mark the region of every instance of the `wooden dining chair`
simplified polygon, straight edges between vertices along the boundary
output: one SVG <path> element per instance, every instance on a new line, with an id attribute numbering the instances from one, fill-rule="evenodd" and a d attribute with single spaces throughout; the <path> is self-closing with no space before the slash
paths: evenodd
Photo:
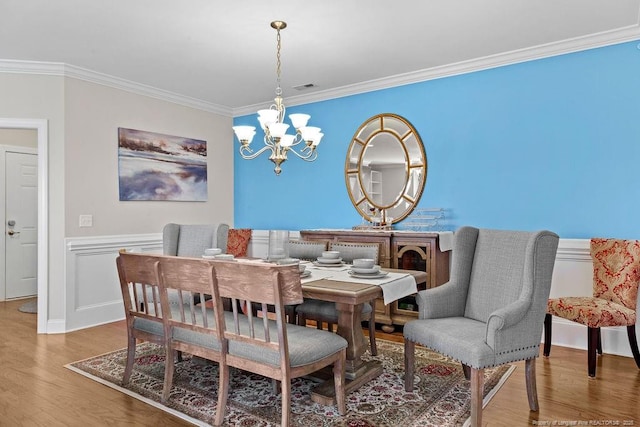
<path id="1" fill-rule="evenodd" d="M 225 320 L 223 302 L 218 293 L 218 288 L 215 283 L 214 267 L 212 263 L 202 259 L 188 258 L 162 257 L 157 264 L 160 287 L 160 297 L 163 311 L 170 314 L 164 318 L 163 324 L 166 341 L 166 362 L 162 401 L 166 403 L 170 396 L 174 373 L 174 351 L 180 351 L 199 357 L 219 363 L 219 384 L 228 384 L 229 367 L 224 360 L 229 346 L 224 337 Z M 228 388 L 220 387 L 218 393 L 218 404 L 215 419 L 215 425 L 221 425 L 224 419 Z M 171 310 L 171 302 L 177 298 L 179 310 Z M 204 294 L 212 297 L 205 303 L 199 304 L 198 301 L 204 301 Z M 171 300 L 169 296 L 171 291 L 175 295 Z"/>
<path id="2" fill-rule="evenodd" d="M 299 325 L 306 325 L 306 319 L 316 320 L 317 329 L 322 329 L 323 322 L 327 323 L 329 331 L 333 331 L 333 325 L 338 323 L 338 312 L 334 302 L 307 299 L 304 303 L 296 307 L 296 313 Z M 346 242 L 329 242 L 329 250 L 340 251 L 340 256 L 345 263 L 352 263 L 354 259 L 365 258 L 373 259 L 376 264 L 378 263 L 380 247 L 378 243 Z M 377 355 L 377 347 L 375 337 L 375 300 L 363 304 L 361 313 L 363 320 L 368 321 L 368 327 L 371 355 Z"/>
<path id="3" fill-rule="evenodd" d="M 543 355 L 549 357 L 551 347 L 552 316 L 557 316 L 587 326 L 587 342 L 588 376 L 596 377 L 596 353 L 602 354 L 601 327 L 620 326 L 626 327 L 629 342 L 636 365 L 640 369 L 640 356 L 636 336 L 636 309 L 638 290 L 640 279 L 640 241 L 634 240 L 591 238 L 590 243 L 590 252 L 593 263 L 593 296 L 575 297 L 564 297 L 549 299 L 544 324 L 545 333 Z"/>
<path id="4" fill-rule="evenodd" d="M 184 298 L 193 298 L 193 293 L 210 293 L 214 298 L 204 307 L 192 308 L 188 313 L 194 313 L 195 319 L 171 309 L 171 317 L 165 318 L 165 334 L 168 338 L 167 348 L 180 349 L 217 361 L 220 365 L 220 384 L 218 392 L 218 405 L 215 420 L 216 425 L 222 424 L 230 386 L 229 367 L 234 367 L 280 381 L 282 398 L 282 411 L 281 426 L 290 425 L 291 389 L 291 379 L 314 372 L 332 364 L 337 406 L 340 414 L 346 414 L 345 385 L 345 367 L 347 341 L 336 334 L 286 323 L 285 306 L 302 302 L 302 291 L 299 272 L 297 265 L 276 265 L 264 263 L 173 258 L 160 258 L 159 267 L 161 297 L 164 301 L 167 290 L 174 290 Z M 251 310 L 244 314 L 240 308 L 243 302 L 260 304 L 265 313 L 268 305 L 274 306 L 274 319 L 254 316 Z M 166 369 L 165 374 L 165 389 L 162 394 L 170 399 L 172 370 Z M 229 299 L 231 311 L 222 311 L 222 299 Z"/>
<path id="5" fill-rule="evenodd" d="M 233 315 L 227 317 L 225 337 L 229 342 L 229 352 L 225 360 L 229 365 L 281 381 L 282 405 L 281 426 L 289 426 L 290 419 L 291 379 L 313 373 L 326 366 L 333 365 L 333 374 L 338 410 L 340 414 L 346 414 L 345 388 L 346 340 L 333 333 L 286 323 L 285 309 L 287 305 L 298 304 L 303 301 L 299 271 L 297 265 L 282 265 L 223 262 L 215 262 L 215 277 L 220 296 L 232 299 Z M 240 315 L 238 302 L 243 300 L 260 303 L 266 311 L 266 305 L 273 305 L 275 309 L 275 320 Z"/>
<path id="6" fill-rule="evenodd" d="M 155 266 L 158 261 L 158 256 L 145 255 L 138 253 L 128 253 L 124 250 L 119 253 L 116 262 L 123 300 L 127 327 L 127 358 L 122 382 L 126 385 L 129 381 L 131 376 L 135 358 L 136 345 L 138 341 L 145 341 L 165 346 L 165 341 L 162 312 L 159 290 L 159 280 L 157 276 Z"/>

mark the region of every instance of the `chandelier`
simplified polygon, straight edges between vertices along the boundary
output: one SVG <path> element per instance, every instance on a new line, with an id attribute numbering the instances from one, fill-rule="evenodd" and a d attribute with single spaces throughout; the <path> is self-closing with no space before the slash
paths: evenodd
<path id="1" fill-rule="evenodd" d="M 289 118 L 296 134 L 287 134 L 289 124 L 284 123 L 286 109 L 284 105 L 280 84 L 281 80 L 281 61 L 280 57 L 281 43 L 280 30 L 285 29 L 287 25 L 284 21 L 275 21 L 270 24 L 277 32 L 277 65 L 276 69 L 277 77 L 274 103 L 267 109 L 258 110 L 258 120 L 263 131 L 265 146 L 254 152 L 250 145 L 256 133 L 255 126 L 234 126 L 233 130 L 240 143 L 240 153 L 243 159 L 254 159 L 265 152 L 270 152 L 270 159 L 275 165 L 274 171 L 278 176 L 281 172 L 281 164 L 287 160 L 287 154 L 292 153 L 303 160 L 311 162 L 318 158 L 316 149 L 323 136 L 319 127 L 306 126 L 311 116 L 306 114 L 290 114 Z"/>

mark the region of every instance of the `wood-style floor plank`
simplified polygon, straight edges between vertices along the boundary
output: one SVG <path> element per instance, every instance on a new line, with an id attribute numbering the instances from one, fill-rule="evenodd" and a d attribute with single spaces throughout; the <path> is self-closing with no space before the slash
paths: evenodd
<path id="1" fill-rule="evenodd" d="M 126 347 L 126 332 L 124 322 L 118 322 L 60 335 L 36 335 L 36 315 L 18 312 L 18 308 L 24 301 L 0 302 L 0 425 L 15 426 L 161 426 L 185 426 L 189 424 L 160 410 L 68 370 L 63 366 L 68 363 Z M 588 379 L 586 351 L 553 346 L 550 358 L 540 357 L 537 361 L 537 384 L 540 409 L 538 413 L 529 412 L 524 375 L 524 362 L 517 363 L 517 368 L 485 409 L 483 415 L 483 426 L 569 425 L 626 425 L 640 426 L 640 373 L 632 358 L 605 355 L 598 358 L 597 379 Z M 402 333 L 386 334 L 379 331 L 378 338 L 402 343 Z"/>

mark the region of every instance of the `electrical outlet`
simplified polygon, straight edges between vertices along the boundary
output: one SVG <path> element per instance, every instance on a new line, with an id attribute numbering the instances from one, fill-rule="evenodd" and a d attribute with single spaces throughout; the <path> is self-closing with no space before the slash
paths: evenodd
<path id="1" fill-rule="evenodd" d="M 79 227 L 92 227 L 93 223 L 93 219 L 92 215 L 80 215 L 79 218 Z"/>

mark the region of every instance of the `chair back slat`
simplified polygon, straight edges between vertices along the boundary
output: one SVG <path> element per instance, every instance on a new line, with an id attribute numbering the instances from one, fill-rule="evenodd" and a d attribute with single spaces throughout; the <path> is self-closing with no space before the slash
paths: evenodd
<path id="1" fill-rule="evenodd" d="M 225 335 L 227 339 L 259 346 L 272 351 L 278 351 L 281 355 L 283 361 L 288 349 L 286 338 L 286 321 L 283 306 L 287 304 L 298 304 L 303 301 L 299 271 L 297 265 L 277 265 L 264 263 L 229 261 L 210 261 L 214 266 L 220 297 L 231 299 L 232 316 L 227 317 L 227 322 L 233 322 L 233 325 L 227 324 Z M 257 317 L 251 309 L 252 305 L 256 305 L 261 308 L 262 315 Z M 275 313 L 269 313 L 268 306 L 275 306 Z M 243 314 L 242 307 L 247 314 Z"/>
<path id="2" fill-rule="evenodd" d="M 161 321 L 162 317 L 162 311 L 158 286 L 158 277 L 155 269 L 158 261 L 157 257 L 152 256 L 121 251 L 116 260 L 125 310 L 125 315 L 131 324 L 136 317 L 144 319 Z"/>
<path id="3" fill-rule="evenodd" d="M 183 339 L 180 330 L 187 330 L 192 331 L 211 337 L 209 347 L 217 339 L 218 349 L 222 345 L 223 337 L 224 322 L 222 301 L 219 296 L 212 264 L 203 259 L 165 256 L 159 259 L 160 292 L 163 308 L 168 314 L 168 326 L 175 330 L 165 332 L 172 341 L 172 345 L 176 348 L 188 351 L 195 348 L 187 338 Z M 177 311 L 170 308 L 172 304 L 181 308 Z M 196 305 L 196 296 L 201 303 Z M 204 297 L 211 295 L 210 301 Z M 182 340 L 185 347 L 180 347 Z M 205 344 L 207 339 L 203 338 Z"/>

